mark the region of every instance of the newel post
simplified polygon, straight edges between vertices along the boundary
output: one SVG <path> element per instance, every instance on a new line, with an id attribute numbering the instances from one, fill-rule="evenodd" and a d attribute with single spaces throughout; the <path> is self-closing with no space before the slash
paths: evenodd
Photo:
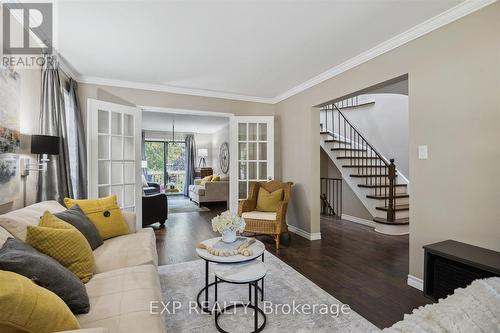
<path id="1" fill-rule="evenodd" d="M 390 159 L 390 164 L 388 168 L 389 188 L 388 210 L 387 211 L 387 221 L 392 222 L 394 222 L 395 218 L 394 204 L 395 186 L 396 171 L 396 167 L 394 163 L 394 159 Z"/>

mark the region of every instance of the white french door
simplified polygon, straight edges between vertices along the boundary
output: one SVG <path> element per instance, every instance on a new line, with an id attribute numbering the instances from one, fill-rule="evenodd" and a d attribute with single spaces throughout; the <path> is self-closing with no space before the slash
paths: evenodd
<path id="1" fill-rule="evenodd" d="M 122 209 L 137 212 L 137 226 L 140 227 L 142 222 L 141 151 L 141 113 L 138 108 L 111 103 L 93 99 L 88 99 L 87 116 L 88 129 L 87 133 L 88 159 L 88 178 L 89 198 L 105 197 L 113 194 L 117 194 L 118 204 Z"/>
<path id="2" fill-rule="evenodd" d="M 230 183 L 230 207 L 233 212 L 236 212 L 239 201 L 247 198 L 251 187 L 254 182 L 269 180 L 274 179 L 274 116 L 248 116 L 242 117 L 238 116 L 231 119 L 230 166 L 231 174 Z"/>

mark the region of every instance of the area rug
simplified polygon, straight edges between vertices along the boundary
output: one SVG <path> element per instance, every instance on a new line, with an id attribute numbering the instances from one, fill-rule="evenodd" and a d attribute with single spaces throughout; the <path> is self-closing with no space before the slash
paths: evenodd
<path id="1" fill-rule="evenodd" d="M 200 212 L 207 212 L 211 210 L 206 207 L 200 207 L 195 203 L 191 201 L 183 196 L 168 196 L 168 203 L 169 207 L 168 210 L 169 214 L 179 213 Z"/>
<path id="2" fill-rule="evenodd" d="M 267 323 L 263 332 L 379 332 L 378 328 L 362 317 L 336 299 L 272 254 L 266 251 L 265 256 L 265 261 L 269 268 L 265 281 L 265 304 L 259 301 L 260 305 L 266 304 Z M 217 332 L 214 320 L 214 316 L 202 313 L 195 305 L 197 294 L 204 284 L 204 261 L 198 260 L 182 263 L 162 266 L 158 267 L 164 302 L 167 310 L 163 311 L 168 332 Z M 231 332 L 249 332 L 253 330 L 253 310 L 240 308 L 236 311 L 220 316 L 219 325 L 225 330 Z M 218 290 L 218 299 L 221 304 L 235 302 L 241 302 L 246 303 L 248 299 L 248 285 L 220 284 Z M 214 298 L 213 290 L 209 290 L 211 305 Z M 213 281 L 213 275 L 210 273 L 210 280 Z"/>

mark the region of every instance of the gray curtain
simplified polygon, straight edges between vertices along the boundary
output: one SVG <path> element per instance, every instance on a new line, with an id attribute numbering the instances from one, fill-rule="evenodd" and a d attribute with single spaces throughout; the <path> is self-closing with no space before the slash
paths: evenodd
<path id="1" fill-rule="evenodd" d="M 47 164 L 47 170 L 39 172 L 37 192 L 37 201 L 56 200 L 62 203 L 64 198 L 73 196 L 70 176 L 68 148 L 67 144 L 66 121 L 64 99 L 58 69 L 56 57 L 47 56 L 42 72 L 42 86 L 41 101 L 40 124 L 40 134 L 47 135 L 59 136 L 60 140 L 59 155 L 55 155 L 49 156 L 50 160 Z"/>
<path id="2" fill-rule="evenodd" d="M 69 112 L 73 112 L 73 114 L 70 118 L 73 122 L 72 124 L 68 124 L 67 128 L 75 130 L 76 134 L 75 146 L 72 150 L 75 154 L 76 165 L 71 165 L 72 171 L 76 176 L 76 183 L 72 184 L 75 191 L 75 196 L 79 199 L 85 199 L 88 197 L 87 186 L 87 151 L 84 125 L 78 98 L 78 93 L 77 82 L 71 78 L 69 81 Z"/>
<path id="3" fill-rule="evenodd" d="M 144 161 L 146 160 L 145 143 L 145 131 L 143 130 L 141 134 L 141 157 L 142 161 Z M 143 171 L 144 176 L 148 181 L 147 168 L 144 168 Z"/>
<path id="4" fill-rule="evenodd" d="M 185 142 L 185 174 L 184 191 L 184 195 L 189 196 L 189 185 L 194 184 L 195 168 L 195 150 L 194 135 L 190 134 L 186 135 Z"/>

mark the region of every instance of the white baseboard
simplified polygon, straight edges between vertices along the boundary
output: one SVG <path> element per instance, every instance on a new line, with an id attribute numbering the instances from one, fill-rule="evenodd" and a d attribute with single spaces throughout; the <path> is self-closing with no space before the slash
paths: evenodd
<path id="1" fill-rule="evenodd" d="M 423 280 L 411 275 L 408 275 L 407 282 L 408 285 L 421 291 L 423 291 Z"/>
<path id="2" fill-rule="evenodd" d="M 290 225 L 288 225 L 288 227 L 289 231 L 307 239 L 312 241 L 313 240 L 320 240 L 321 238 L 321 234 L 320 232 L 314 233 L 310 233 L 303 230 L 294 226 Z"/>
<path id="3" fill-rule="evenodd" d="M 345 214 L 342 214 L 341 217 L 342 219 L 356 223 L 372 227 L 375 227 L 375 223 L 376 222 L 361 218 Z"/>

